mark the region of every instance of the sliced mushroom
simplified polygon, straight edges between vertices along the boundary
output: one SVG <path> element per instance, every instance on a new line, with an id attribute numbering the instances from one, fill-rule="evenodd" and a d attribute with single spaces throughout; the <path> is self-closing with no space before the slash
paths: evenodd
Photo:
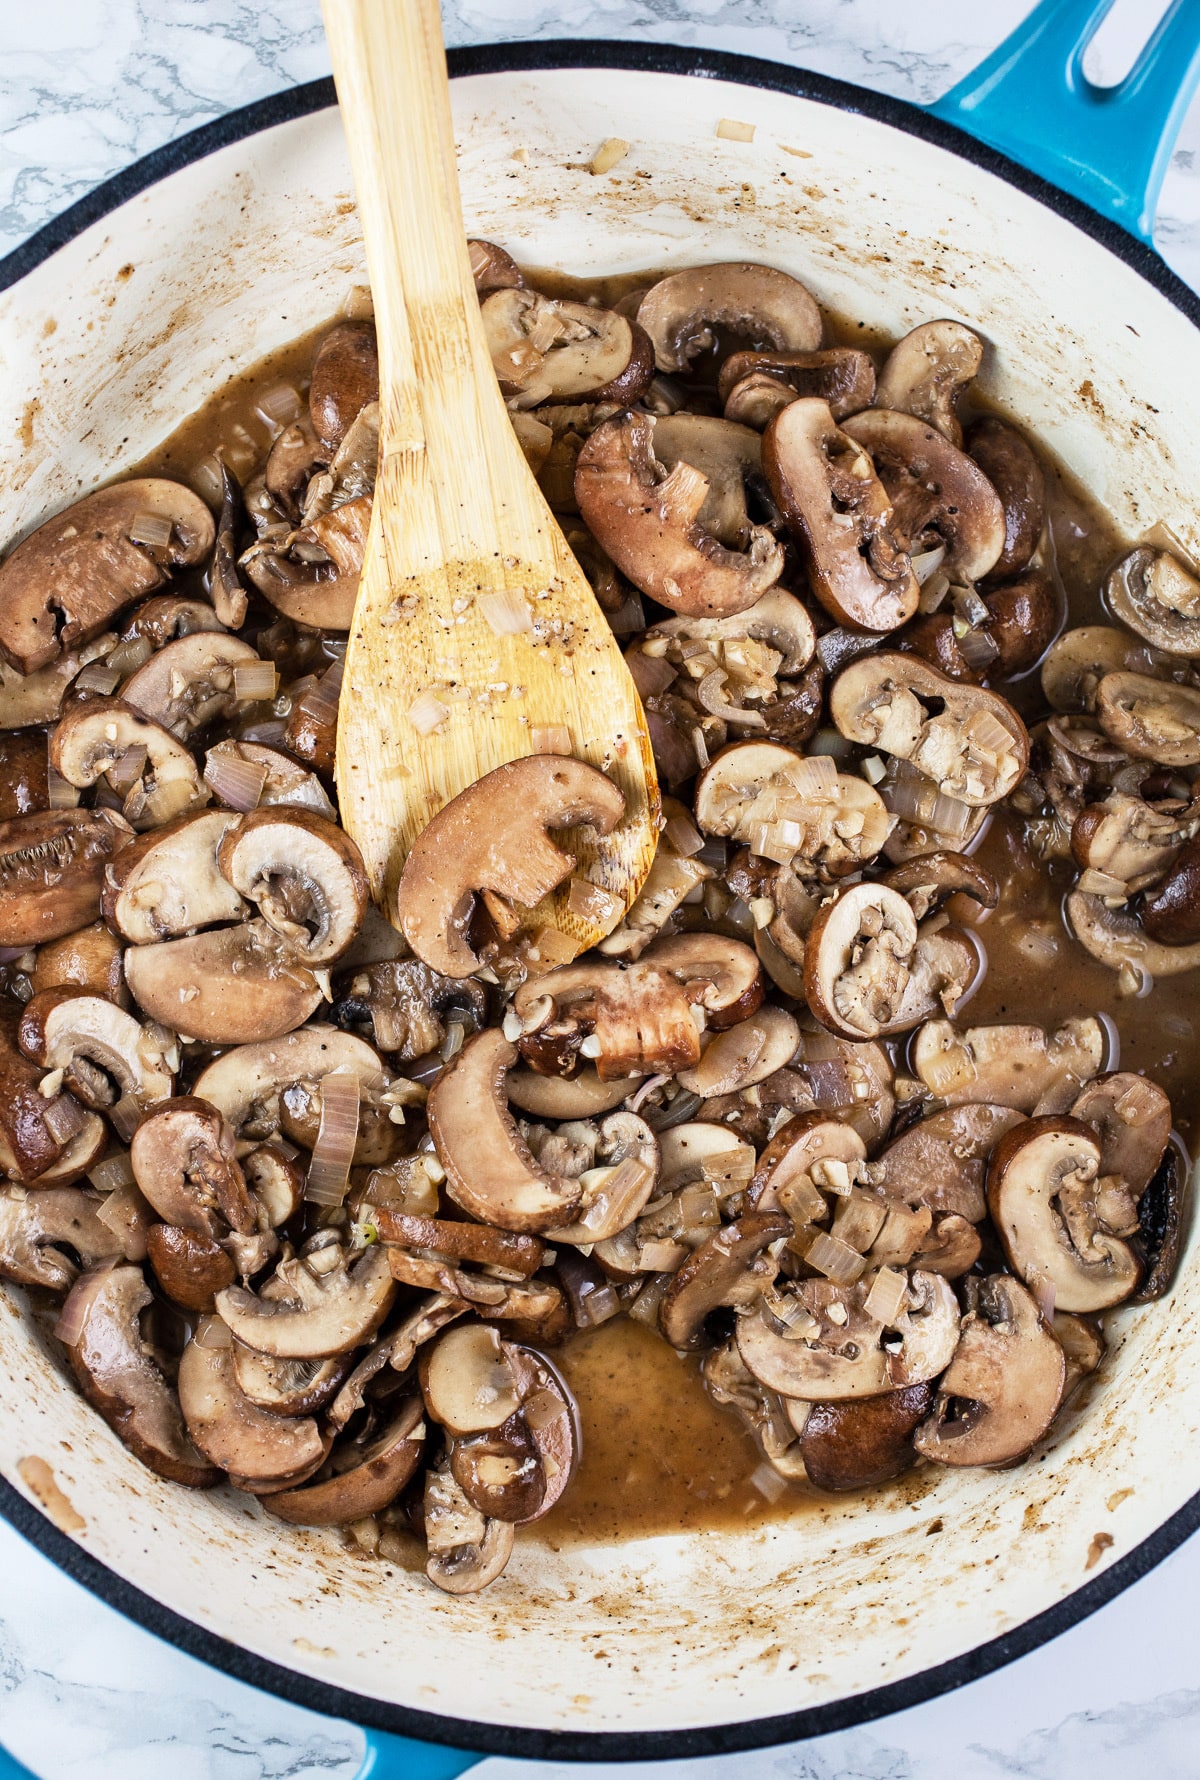
<path id="1" fill-rule="evenodd" d="M 495 289 L 482 300 L 481 311 L 489 353 L 503 392 L 510 405 L 523 410 L 545 404 L 611 401 L 630 407 L 647 388 L 653 375 L 653 349 L 643 329 L 620 312 L 574 301 L 547 297 L 527 287 L 511 285 Z"/>
<path id="2" fill-rule="evenodd" d="M 506 1076 L 506 1094 L 512 1105 L 538 1119 L 562 1120 L 589 1119 L 614 1109 L 633 1091 L 639 1078 L 621 1078 L 608 1082 L 602 1081 L 593 1067 L 587 1066 L 569 1078 L 536 1074 L 530 1070 L 514 1069 Z"/>
<path id="3" fill-rule="evenodd" d="M 750 263 L 720 263 L 692 268 L 660 279 L 642 298 L 637 311 L 638 321 L 653 343 L 658 371 L 671 373 L 688 370 L 692 360 L 714 346 L 716 326 L 749 340 L 756 349 L 808 353 L 819 347 L 822 330 L 820 312 L 812 296 L 800 282 L 776 268 Z"/>
<path id="4" fill-rule="evenodd" d="M 1041 684 L 1047 703 L 1059 713 L 1093 712 L 1100 681 L 1110 673 L 1127 672 L 1149 673 L 1163 671 L 1164 658 L 1126 632 L 1107 625 L 1084 625 L 1066 630 L 1051 646 L 1042 665 Z"/>
<path id="5" fill-rule="evenodd" d="M 978 335 L 961 323 L 949 319 L 926 322 L 911 330 L 893 347 L 881 372 L 875 395 L 876 408 L 901 411 L 933 426 L 956 447 L 962 444 L 962 429 L 956 410 L 958 400 L 976 376 L 982 363 L 983 343 Z"/>
<path id="6" fill-rule="evenodd" d="M 50 736 L 49 755 L 52 766 L 69 784 L 86 789 L 103 776 L 124 794 L 123 814 L 140 831 L 205 805 L 211 795 L 201 781 L 193 755 L 165 729 L 119 699 L 104 699 L 83 703 L 66 712 Z"/>
<path id="7" fill-rule="evenodd" d="M 1158 1171 L 1170 1140 L 1173 1116 L 1169 1098 L 1159 1085 L 1138 1073 L 1118 1072 L 1098 1077 L 1086 1086 L 1068 1110 L 1070 1117 L 1089 1125 L 1095 1132 L 1101 1148 L 1100 1171 L 1103 1176 L 1118 1176 L 1135 1202 L 1139 1200 Z"/>
<path id="8" fill-rule="evenodd" d="M 1145 1252 L 1146 1272 L 1133 1303 L 1150 1302 L 1162 1297 L 1171 1289 L 1183 1250 L 1188 1224 L 1191 1170 L 1179 1144 L 1171 1142 L 1157 1173 L 1142 1197 L 1139 1207 L 1140 1246 Z"/>
<path id="9" fill-rule="evenodd" d="M 50 810 L 0 821 L 0 946 L 33 947 L 80 930 L 99 916 L 106 867 L 132 838 L 132 831 L 122 818 L 107 810 Z"/>
<path id="10" fill-rule="evenodd" d="M 1097 1322 L 1072 1314 L 1056 1312 L 1051 1321 L 1052 1332 L 1063 1350 L 1065 1359 L 1065 1381 L 1061 1408 L 1065 1406 L 1086 1379 L 1098 1369 L 1106 1351 L 1104 1338 Z"/>
<path id="11" fill-rule="evenodd" d="M 311 972 L 297 960 L 294 950 L 263 920 L 252 920 L 235 927 L 130 948 L 124 956 L 128 989 L 144 1014 L 188 1038 L 222 1046 L 254 1043 L 292 1032 L 314 1013 L 324 997 L 321 986 Z"/>
<path id="12" fill-rule="evenodd" d="M 483 239 L 469 239 L 467 245 L 476 291 L 481 298 L 492 290 L 523 285 L 524 277 L 515 259 L 497 244 Z"/>
<path id="13" fill-rule="evenodd" d="M 930 424 L 905 413 L 880 407 L 867 410 L 845 420 L 843 432 L 869 453 L 892 508 L 889 524 L 902 549 L 912 553 L 945 546 L 945 567 L 974 582 L 991 572 L 1005 545 L 1005 512 L 998 496 L 980 468 Z"/>
<path id="14" fill-rule="evenodd" d="M 1142 926 L 1149 939 L 1158 944 L 1173 946 L 1193 946 L 1200 943 L 1200 842 L 1193 838 L 1183 846 L 1153 893 L 1144 898 L 1140 912 Z"/>
<path id="15" fill-rule="evenodd" d="M 587 528 L 620 571 L 642 592 L 675 611 L 693 616 L 718 618 L 747 609 L 778 581 L 785 565 L 783 550 L 766 526 L 748 525 L 742 549 L 729 549 L 702 523 L 703 510 L 715 511 L 709 477 L 682 456 L 668 474 L 655 451 L 657 420 L 652 416 L 627 412 L 597 426 L 580 450 L 575 475 L 575 496 Z"/>
<path id="16" fill-rule="evenodd" d="M 762 429 L 779 408 L 799 396 L 824 400 L 836 419 L 871 406 L 875 391 L 875 367 L 867 352 L 841 347 L 811 352 L 737 352 L 728 356 L 721 365 L 717 392 L 725 407 L 725 417 Z"/>
<path id="17" fill-rule="evenodd" d="M 706 1045 L 697 1066 L 677 1072 L 677 1080 L 681 1087 L 706 1099 L 737 1093 L 757 1085 L 787 1066 L 794 1055 L 800 1040 L 800 1030 L 794 1017 L 781 1007 L 766 1005 L 736 1025 L 718 1034 Z"/>
<path id="18" fill-rule="evenodd" d="M 863 883 L 842 889 L 819 910 L 805 942 L 804 975 L 806 998 L 811 1011 L 829 1029 L 845 1039 L 871 1040 L 911 1029 L 942 1006 L 951 1016 L 979 974 L 979 958 L 966 935 L 954 928 L 921 929 L 905 897 L 885 885 Z"/>
<path id="19" fill-rule="evenodd" d="M 194 566 L 206 559 L 215 539 L 214 521 L 205 503 L 182 484 L 153 478 L 128 480 L 92 494 L 47 521 L 15 547 L 0 566 L 0 654 L 21 673 L 30 674 L 56 660 L 62 652 L 99 634 L 119 610 L 164 584 L 172 568 Z"/>
<path id="20" fill-rule="evenodd" d="M 635 1114 L 623 1110 L 604 1119 L 596 1130 L 592 1166 L 580 1174 L 581 1204 L 572 1223 L 549 1230 L 546 1235 L 551 1242 L 590 1245 L 610 1240 L 632 1224 L 656 1189 L 660 1160 L 659 1146 L 650 1128 Z"/>
<path id="21" fill-rule="evenodd" d="M 1146 803 L 1141 797 L 1115 791 L 1102 803 L 1087 805 L 1072 825 L 1071 849 L 1081 869 L 1104 873 L 1133 893 L 1166 878 L 1159 896 L 1167 897 L 1171 868 L 1186 850 L 1184 845 L 1200 831 L 1200 813 L 1174 799 L 1162 805 Z M 1147 926 L 1152 936 L 1173 943 L 1188 943 L 1183 935 L 1178 942 L 1166 934 L 1152 933 L 1152 922 Z"/>
<path id="22" fill-rule="evenodd" d="M 338 1392 L 328 1414 L 329 1425 L 339 1432 L 364 1405 L 368 1389 L 385 1369 L 400 1375 L 408 1371 L 421 1349 L 439 1330 L 466 1314 L 469 1308 L 466 1303 L 441 1294 L 434 1294 L 420 1301 L 415 1308 L 389 1335 L 375 1343 L 355 1366 Z"/>
<path id="23" fill-rule="evenodd" d="M 424 1524 L 429 1553 L 425 1573 L 433 1584 L 449 1594 L 474 1593 L 490 1585 L 502 1572 L 511 1557 L 515 1538 L 513 1523 L 485 1516 L 471 1505 L 449 1469 L 448 1459 L 426 1473 L 424 1500 Z"/>
<path id="24" fill-rule="evenodd" d="M 212 1318 L 186 1347 L 180 1361 L 178 1384 L 179 1400 L 190 1437 L 206 1458 L 236 1479 L 239 1487 L 251 1488 L 310 1475 L 324 1460 L 331 1444 L 312 1417 L 283 1417 L 258 1408 L 240 1391 L 234 1370 L 233 1345 L 218 1318 Z"/>
<path id="25" fill-rule="evenodd" d="M 745 549 L 753 529 L 747 512 L 746 487 L 751 478 L 761 478 L 761 441 L 755 431 L 718 417 L 683 412 L 655 418 L 653 436 L 654 456 L 669 472 L 683 462 L 705 477 L 708 484 L 708 497 L 696 516 L 697 525 L 729 549 Z"/>
<path id="26" fill-rule="evenodd" d="M 495 1028 L 470 1039 L 439 1077 L 430 1093 L 427 1110 L 431 1132 L 447 1176 L 446 1189 L 454 1201 L 471 1216 L 504 1229 L 533 1233 L 569 1222 L 581 1204 L 582 1190 L 578 1182 L 540 1169 L 507 1110 L 504 1091 L 505 1074 L 517 1058 L 517 1049 Z"/>
<path id="27" fill-rule="evenodd" d="M 359 851 L 353 840 L 331 821 L 304 810 L 264 809 L 248 813 L 225 831 L 218 848 L 218 865 L 223 876 L 241 896 L 256 904 L 267 922 L 306 965 L 329 964 L 349 948 L 361 925 L 368 897 L 367 879 Z"/>
<path id="28" fill-rule="evenodd" d="M 281 540 L 269 537 L 249 547 L 239 564 L 261 594 L 282 614 L 302 626 L 331 631 L 346 631 L 351 625 L 372 511 L 372 493 L 363 493 L 321 513 Z"/>
<path id="29" fill-rule="evenodd" d="M 97 1196 L 73 1187 L 25 1189 L 8 1185 L 0 1187 L 0 1276 L 19 1284 L 40 1286 L 58 1292 L 67 1292 L 81 1269 L 123 1253 L 120 1237 L 97 1215 L 104 1202 Z"/>
<path id="30" fill-rule="evenodd" d="M 902 1475 L 915 1463 L 914 1432 L 929 1414 L 934 1398 L 934 1387 L 928 1381 L 872 1397 L 803 1405 L 803 1420 L 799 1430 L 799 1448 L 809 1480 L 819 1489 L 836 1492 L 864 1489 Z"/>
<path id="31" fill-rule="evenodd" d="M 237 1285 L 226 1288 L 217 1296 L 217 1311 L 239 1341 L 259 1352 L 281 1359 L 309 1359 L 349 1352 L 372 1336 L 389 1309 L 396 1293 L 385 1250 L 375 1244 L 351 1262 L 340 1249 L 321 1249 L 307 1259 L 300 1255 L 281 1261 L 270 1281 L 271 1295 L 255 1293 Z"/>
<path id="32" fill-rule="evenodd" d="M 132 1015 L 101 996 L 67 989 L 41 991 L 25 1007 L 19 1029 L 19 1043 L 25 1054 L 51 1072 L 63 1070 L 67 1085 L 87 1105 L 96 1109 L 114 1106 L 122 1098 L 132 1098 L 142 1110 L 171 1095 L 178 1054 L 172 1034 L 145 1027 Z"/>
<path id="33" fill-rule="evenodd" d="M 1062 614 L 1059 597 L 1048 576 L 1038 570 L 1029 570 L 1019 579 L 988 590 L 986 598 L 989 617 L 979 629 L 997 649 L 997 656 L 987 671 L 993 677 L 1014 677 L 1025 673 L 1037 664 L 1051 644 L 1061 624 Z"/>
<path id="34" fill-rule="evenodd" d="M 1003 506 L 1005 526 L 1004 545 L 989 574 L 997 581 L 1020 573 L 1027 568 L 1041 540 L 1046 518 L 1046 486 L 1044 472 L 1035 452 L 1020 432 L 991 415 L 972 423 L 965 447 L 994 489 Z M 953 444 L 961 442 L 948 433 Z"/>
<path id="35" fill-rule="evenodd" d="M 895 1387 L 927 1382 L 945 1369 L 955 1349 L 959 1328 L 958 1305 L 947 1282 L 936 1274 L 912 1273 L 904 1307 L 897 1310 L 889 1326 L 900 1340 L 882 1346 L 885 1326 L 864 1308 L 871 1289 L 863 1282 L 844 1288 L 822 1279 L 797 1282 L 778 1304 L 789 1320 L 783 1322 L 768 1298 L 738 1320 L 735 1339 L 743 1362 L 761 1383 L 785 1398 L 819 1402 L 880 1395 Z"/>
<path id="36" fill-rule="evenodd" d="M 1105 675 L 1096 692 L 1096 716 L 1105 734 L 1128 753 L 1173 768 L 1200 765 L 1200 689 L 1164 683 L 1149 676 L 1130 672 L 1118 672 Z"/>
<path id="37" fill-rule="evenodd" d="M 63 702 L 70 685 L 97 649 L 103 651 L 109 639 L 102 637 L 90 646 L 67 652 L 34 673 L 22 674 L 0 658 L 0 732 L 54 723 L 61 713 Z"/>
<path id="38" fill-rule="evenodd" d="M 876 747 L 909 763 L 953 798 L 972 807 L 985 807 L 1010 794 L 1025 773 L 1029 756 L 1029 739 L 1019 715 L 1003 698 L 982 689 L 958 685 L 914 657 L 887 652 L 867 656 L 845 668 L 832 685 L 829 710 L 836 727 L 846 739 Z M 931 716 L 928 705 L 940 707 Z"/>
<path id="39" fill-rule="evenodd" d="M 1200 941 L 1186 944 L 1165 944 L 1152 939 L 1135 914 L 1126 907 L 1110 907 L 1105 897 L 1076 889 L 1067 894 L 1065 909 L 1071 931 L 1086 951 L 1100 962 L 1117 971 L 1128 968 L 1139 981 L 1188 973 L 1200 966 Z"/>
<path id="40" fill-rule="evenodd" d="M 182 1308 L 204 1314 L 212 1314 L 217 1293 L 235 1282 L 237 1270 L 232 1258 L 215 1237 L 169 1224 L 153 1224 L 147 1234 L 147 1254 L 156 1279 L 167 1296 Z"/>
<path id="41" fill-rule="evenodd" d="M 472 975 L 480 963 L 468 942 L 467 930 L 477 893 L 489 891 L 511 903 L 530 909 L 569 875 L 575 860 L 549 840 L 548 830 L 587 824 L 603 835 L 611 832 L 624 812 L 624 797 L 614 784 L 595 768 L 567 756 L 547 755 L 515 760 L 483 776 L 444 806 L 419 835 L 404 864 L 396 898 L 398 921 L 413 952 L 432 968 L 455 979 Z"/>
<path id="42" fill-rule="evenodd" d="M 797 676 L 812 661 L 816 645 L 815 630 L 811 618 L 801 601 L 781 587 L 774 587 L 743 612 L 716 619 L 679 617 L 659 621 L 644 634 L 643 642 L 665 637 L 684 641 L 727 642 L 749 639 L 766 644 L 782 656 L 776 674 L 781 678 Z"/>
<path id="43" fill-rule="evenodd" d="M 695 1346 L 709 1313 L 722 1306 L 750 1305 L 774 1280 L 778 1265 L 765 1260 L 763 1253 L 772 1243 L 792 1236 L 791 1218 L 778 1211 L 754 1211 L 716 1231 L 694 1251 L 674 1275 L 659 1307 L 659 1327 L 666 1340 L 678 1350 Z"/>
<path id="44" fill-rule="evenodd" d="M 818 1187 L 833 1193 L 848 1193 L 866 1158 L 866 1147 L 860 1134 L 841 1119 L 815 1110 L 798 1114 L 783 1124 L 759 1156 L 747 1195 L 757 1210 L 785 1209 L 798 1227 L 823 1220 L 828 1211 Z"/>
<path id="45" fill-rule="evenodd" d="M 220 1478 L 190 1440 L 178 1402 L 141 1332 L 140 1318 L 153 1301 L 140 1266 L 104 1264 L 80 1276 L 63 1306 L 59 1324 L 75 1333 L 66 1344 L 70 1364 L 84 1394 L 126 1446 L 151 1469 L 172 1481 L 192 1487 L 212 1487 Z"/>
<path id="46" fill-rule="evenodd" d="M 748 844 L 754 854 L 775 859 L 787 854 L 839 876 L 875 858 L 886 840 L 891 820 L 880 796 L 861 776 L 839 773 L 829 756 L 805 757 L 777 743 L 739 742 L 721 751 L 697 782 L 695 803 L 696 821 L 705 832 Z"/>
<path id="47" fill-rule="evenodd" d="M 163 1102 L 140 1123 L 131 1140 L 130 1161 L 137 1184 L 154 1210 L 169 1224 L 212 1237 L 225 1233 L 222 1225 L 246 1235 L 255 1229 L 255 1216 L 242 1170 L 236 1158 L 234 1133 L 215 1106 L 188 1095 Z"/>
<path id="48" fill-rule="evenodd" d="M 781 410 L 766 428 L 763 440 L 763 465 L 774 499 L 801 547 L 813 593 L 835 620 L 870 631 L 885 632 L 896 629 L 915 613 L 920 595 L 909 558 L 893 527 L 893 507 L 867 453 L 834 419 L 826 403 L 802 397 Z"/>
<path id="49" fill-rule="evenodd" d="M 325 1407 L 346 1379 L 351 1365 L 350 1357 L 343 1355 L 310 1359 L 277 1359 L 233 1342 L 234 1373 L 239 1387 L 249 1400 L 258 1407 L 283 1416 L 311 1415 Z"/>
<path id="50" fill-rule="evenodd" d="M 428 1414 L 451 1434 L 457 1436 L 499 1429 L 520 1407 L 520 1391 L 510 1360 L 496 1330 L 482 1323 L 466 1323 L 443 1332 L 421 1355 L 421 1386 Z"/>
<path id="51" fill-rule="evenodd" d="M 952 1215 L 973 1224 L 981 1222 L 987 1213 L 984 1185 L 987 1159 L 1000 1139 L 1022 1121 L 1021 1111 L 982 1100 L 971 1100 L 927 1115 L 898 1136 L 881 1154 L 876 1165 L 877 1183 L 886 1195 L 915 1207 L 925 1205 L 939 1213 Z"/>
<path id="52" fill-rule="evenodd" d="M 105 996 L 124 1008 L 129 1002 L 123 976 L 123 949 L 119 939 L 100 921 L 38 947 L 35 964 L 29 978 L 34 994 L 45 988 L 78 987 Z"/>
<path id="53" fill-rule="evenodd" d="M 224 791 L 231 778 L 226 763 L 242 762 L 264 775 L 256 807 L 286 807 L 306 810 L 330 820 L 335 820 L 336 812 L 319 779 L 287 755 L 269 746 L 243 740 L 226 739 L 206 751 L 205 779 L 219 801 L 230 802 Z"/>
<path id="54" fill-rule="evenodd" d="M 120 633 L 120 643 L 134 643 L 148 647 L 149 652 L 162 648 L 177 638 L 199 632 L 217 632 L 226 628 L 211 605 L 202 600 L 187 598 L 176 593 L 149 598 L 123 617 Z M 148 658 L 139 647 L 130 658 Z M 106 641 L 102 636 L 93 647 L 98 647 Z"/>
<path id="55" fill-rule="evenodd" d="M 240 705 L 235 681 L 236 667 L 260 660 L 255 650 L 240 638 L 217 631 L 188 633 L 160 649 L 122 685 L 120 698 L 184 743 L 208 724 L 233 715 Z"/>
<path id="56" fill-rule="evenodd" d="M 1015 1109 L 1030 1115 L 1047 1097 L 1069 1092 L 1068 1103 L 1104 1066 L 1107 1039 L 1098 1020 L 1091 1016 L 1071 1018 L 1052 1034 L 1037 1026 L 1003 1025 L 976 1027 L 958 1033 L 949 1021 L 929 1021 L 916 1035 L 911 1054 L 912 1066 L 929 1091 L 952 1107 L 974 1101 Z"/>
<path id="57" fill-rule="evenodd" d="M 1156 648 L 1179 657 L 1200 658 L 1200 580 L 1171 553 L 1142 546 L 1123 558 L 1111 571 L 1105 585 L 1105 597 L 1115 617 Z"/>
<path id="58" fill-rule="evenodd" d="M 246 511 L 240 484 L 224 462 L 218 459 L 222 494 L 208 588 L 219 623 L 231 630 L 239 630 L 246 618 L 248 602 L 246 592 L 237 575 L 237 534 L 246 524 Z"/>
<path id="59" fill-rule="evenodd" d="M 988 1200 L 992 1216 L 1012 1268 L 1036 1293 L 1048 1286 L 1055 1306 L 1069 1312 L 1092 1312 L 1112 1307 L 1133 1294 L 1142 1271 L 1133 1249 L 1121 1238 L 1137 1231 L 1137 1204 L 1120 1177 L 1101 1173 L 1101 1146 L 1095 1132 L 1075 1118 L 1050 1116 L 1027 1120 L 1003 1138 L 992 1155 L 988 1172 Z"/>
<path id="60" fill-rule="evenodd" d="M 343 1456 L 357 1460 L 349 1468 L 323 1480 L 296 1489 L 273 1493 L 266 1503 L 270 1513 L 294 1524 L 323 1526 L 344 1525 L 382 1511 L 394 1500 L 414 1475 L 424 1452 L 423 1406 L 419 1396 L 408 1399 L 382 1432 L 365 1442 L 352 1443 Z"/>
<path id="61" fill-rule="evenodd" d="M 217 850 L 225 833 L 239 818 L 229 811 L 207 811 L 186 815 L 154 828 L 127 845 L 106 871 L 102 903 L 105 918 L 123 938 L 135 945 L 145 945 L 219 924 L 240 921 L 247 911 L 245 902 L 217 868 Z"/>
<path id="62" fill-rule="evenodd" d="M 884 875 L 882 882 L 905 898 L 917 919 L 922 922 L 950 896 L 960 894 L 967 896 L 984 909 L 994 909 L 999 901 L 999 887 L 993 874 L 974 859 L 955 851 L 939 850 L 895 866 Z"/>
<path id="63" fill-rule="evenodd" d="M 1045 1324 L 1029 1291 L 1012 1277 L 1001 1274 L 966 1281 L 969 1309 L 965 1315 L 958 1347 L 940 1384 L 932 1415 L 915 1434 L 914 1444 L 919 1455 L 941 1463 L 959 1466 L 1004 1466 L 1025 1456 L 1047 1431 L 1061 1402 L 1065 1381 L 1064 1353 Z"/>
<path id="64" fill-rule="evenodd" d="M 322 341 L 313 364 L 309 396 L 309 414 L 312 427 L 317 437 L 328 452 L 336 452 L 353 422 L 364 407 L 379 400 L 379 370 L 374 325 L 365 321 L 344 321 L 333 328 Z"/>
<path id="65" fill-rule="evenodd" d="M 358 1078 L 364 1098 L 381 1087 L 385 1078 L 377 1051 L 360 1038 L 330 1026 L 313 1023 L 273 1041 L 240 1045 L 210 1063 L 195 1081 L 193 1093 L 218 1108 L 240 1138 L 266 1139 L 280 1131 L 280 1099 L 284 1089 L 301 1082 L 314 1091 L 331 1072 L 351 1072 Z"/>

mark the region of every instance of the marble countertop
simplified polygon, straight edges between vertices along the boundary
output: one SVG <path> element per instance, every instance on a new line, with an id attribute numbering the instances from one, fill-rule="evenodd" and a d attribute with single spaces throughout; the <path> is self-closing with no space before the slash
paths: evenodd
<path id="1" fill-rule="evenodd" d="M 936 1780 L 950 1756 L 957 1780 L 1125 1780 L 1130 1772 L 1168 1780 L 1198 1780 L 1200 1768 L 1200 1539 L 1194 1539 L 1117 1600 L 1044 1649 L 950 1695 L 860 1729 L 753 1755 L 659 1765 L 656 1775 L 710 1780 Z M 48 0 L 24 7 L 13 0 L 0 30 L 0 255 L 98 182 L 151 149 L 239 104 L 329 72 L 316 0 Z M 255 1692 L 159 1642 L 101 1604 L 0 1523 L 0 1742 L 43 1780 L 279 1780 L 353 1780 L 362 1762 L 362 1732 Z M 560 36 L 637 38 L 734 50 L 802 65 L 919 101 L 930 101 L 961 76 L 1029 9 L 1024 0 L 929 0 L 904 8 L 879 0 L 536 0 L 445 0 L 446 33 L 451 44 Z M 1162 254 L 1189 283 L 1200 289 L 1200 107 L 1191 107 L 1165 182 L 1155 237 Z M 1117 79 L 1163 6 L 1163 0 L 1119 0 L 1084 64 L 1094 79 Z M 477 1770 L 482 1780 L 549 1780 L 580 1770 L 490 1759 Z M 593 1768 L 596 1778 L 652 1771 L 629 1766 Z"/>

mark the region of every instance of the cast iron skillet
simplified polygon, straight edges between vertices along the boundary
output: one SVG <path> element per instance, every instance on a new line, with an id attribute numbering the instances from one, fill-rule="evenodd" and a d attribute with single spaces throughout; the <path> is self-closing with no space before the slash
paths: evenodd
<path id="1" fill-rule="evenodd" d="M 1154 209 L 1176 134 L 1200 76 L 1200 0 L 1175 0 L 1129 75 L 1114 89 L 1096 89 L 1082 74 L 1082 55 L 1113 0 L 1042 0 L 1033 12 L 980 67 L 928 110 L 803 70 L 729 53 L 604 41 L 546 41 L 450 51 L 452 77 L 508 71 L 601 68 L 718 79 L 795 95 L 902 129 L 1009 182 L 1105 246 L 1200 327 L 1200 300 L 1164 263 L 1151 244 Z M 563 1733 L 476 1723 L 396 1706 L 311 1680 L 252 1654 L 175 1614 L 97 1562 L 0 1478 L 0 1513 L 57 1565 L 112 1606 L 190 1654 L 242 1680 L 306 1707 L 367 1726 L 367 1755 L 357 1780 L 442 1780 L 475 1764 L 471 1750 L 510 1757 L 607 1762 L 705 1757 L 827 1734 L 908 1708 L 988 1674 L 1066 1631 L 1140 1579 L 1200 1527 L 1200 1492 L 1132 1552 L 1051 1609 L 964 1655 L 899 1682 L 796 1713 L 691 1731 Z M 326 78 L 237 109 L 148 155 L 79 200 L 0 262 L 0 291 L 9 288 L 94 222 L 177 170 L 247 136 L 336 104 L 333 83 Z"/>

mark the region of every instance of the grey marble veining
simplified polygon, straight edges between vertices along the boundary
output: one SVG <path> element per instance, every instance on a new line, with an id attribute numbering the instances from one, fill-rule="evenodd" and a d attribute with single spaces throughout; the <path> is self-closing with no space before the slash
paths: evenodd
<path id="1" fill-rule="evenodd" d="M 1135 1588 L 1051 1645 L 955 1693 L 866 1727 L 800 1745 L 717 1760 L 661 1764 L 655 1780 L 945 1780 L 1141 1780 L 1200 1780 L 1200 1543 L 1192 1541 Z M 91 187 L 140 155 L 239 104 L 329 71 L 315 0 L 0 0 L 0 253 L 5 252 Z M 88 1595 L 0 1523 L 0 1741 L 44 1780 L 350 1780 L 362 1762 L 362 1733 L 251 1690 L 159 1642 Z M 905 7 L 869 0 L 446 0 L 449 42 L 604 36 L 704 45 L 790 62 L 928 103 L 968 70 L 1028 8 L 1025 0 L 927 0 Z M 1200 287 L 1200 110 L 1193 106 L 1167 176 L 1156 233 L 1160 250 L 1190 283 Z M 1088 72 L 1100 80 L 1117 78 L 1163 7 L 1163 0 L 1118 0 L 1112 21 L 1088 59 Z M 479 1768 L 480 1780 L 565 1780 L 580 1769 L 491 1760 Z M 593 1780 L 637 1780 L 649 1767 L 592 1768 Z"/>

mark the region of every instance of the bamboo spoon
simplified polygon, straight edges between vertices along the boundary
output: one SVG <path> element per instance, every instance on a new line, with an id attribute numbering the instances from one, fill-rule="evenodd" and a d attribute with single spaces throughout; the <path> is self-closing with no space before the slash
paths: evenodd
<path id="1" fill-rule="evenodd" d="M 341 691 L 336 770 L 341 818 L 363 853 L 374 897 L 394 925 L 399 874 L 414 839 L 446 802 L 491 770 L 554 739 L 533 732 L 565 730 L 571 753 L 608 773 L 627 798 L 625 819 L 607 838 L 576 830 L 563 843 L 578 861 L 574 872 L 611 893 L 607 902 L 559 890 L 527 920 L 531 930 L 560 929 L 536 948 L 544 965 L 572 957 L 612 928 L 639 891 L 655 852 L 659 802 L 646 719 L 618 645 L 534 480 L 513 432 L 489 357 L 468 257 L 458 189 L 448 81 L 437 0 L 324 0 L 324 16 L 355 181 L 374 303 L 380 367 L 380 448 L 375 500 Z M 514 609 L 512 595 L 522 598 L 535 629 L 500 635 L 489 620 Z"/>

